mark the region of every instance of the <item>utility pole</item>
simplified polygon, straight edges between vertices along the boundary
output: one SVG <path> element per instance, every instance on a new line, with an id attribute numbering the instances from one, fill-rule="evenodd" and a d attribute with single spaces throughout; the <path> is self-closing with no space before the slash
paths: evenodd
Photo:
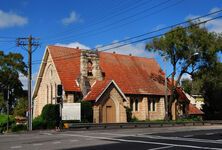
<path id="1" fill-rule="evenodd" d="M 17 46 L 21 46 L 27 50 L 28 54 L 28 128 L 30 132 L 32 129 L 32 105 L 31 88 L 32 72 L 32 54 L 33 52 L 32 47 L 38 47 L 39 45 L 40 44 L 36 42 L 37 38 L 33 38 L 31 35 L 27 38 L 17 38 Z M 28 49 L 25 48 L 25 46 L 28 46 Z"/>
<path id="2" fill-rule="evenodd" d="M 165 80 L 165 120 L 168 120 L 169 119 L 168 112 L 169 111 L 168 108 L 169 108 L 168 105 L 168 93 L 167 78 L 167 67 L 166 62 L 167 64 L 166 55 L 164 58 L 164 67 L 165 71 L 164 69 L 165 74 L 164 78 Z"/>
<path id="3" fill-rule="evenodd" d="M 7 89 L 7 134 L 9 131 L 9 101 L 10 97 L 9 94 L 10 96 L 9 90 L 9 86 Z"/>

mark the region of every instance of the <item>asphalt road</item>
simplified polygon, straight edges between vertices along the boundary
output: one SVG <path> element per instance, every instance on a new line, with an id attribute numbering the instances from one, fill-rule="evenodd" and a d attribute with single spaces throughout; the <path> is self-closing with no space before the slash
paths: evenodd
<path id="1" fill-rule="evenodd" d="M 78 150 L 143 150 L 164 150 L 173 149 L 177 150 L 202 149 L 222 150 L 222 126 L 192 126 L 188 127 L 166 127 L 162 128 L 120 129 L 94 130 L 82 130 L 68 131 L 56 132 L 52 130 L 50 131 L 36 131 L 28 133 L 10 134 L 0 135 L 0 149 L 3 150 L 19 149 L 26 150 L 48 150 L 55 149 Z"/>

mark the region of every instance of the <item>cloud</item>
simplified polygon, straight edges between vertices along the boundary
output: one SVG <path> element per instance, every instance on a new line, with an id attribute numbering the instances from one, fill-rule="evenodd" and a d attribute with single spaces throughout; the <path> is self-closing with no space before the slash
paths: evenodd
<path id="1" fill-rule="evenodd" d="M 28 89 L 28 81 L 27 77 L 21 74 L 19 74 L 19 79 L 22 83 L 23 85 L 23 89 L 26 90 Z M 35 72 L 37 73 L 33 73 L 32 76 L 32 91 L 34 88 L 35 82 L 37 78 L 37 74 L 39 73 Z"/>
<path id="2" fill-rule="evenodd" d="M 79 47 L 81 49 L 89 49 L 91 48 L 78 42 L 71 42 L 73 43 L 65 44 L 57 43 L 54 45 L 66 47 L 73 48 Z"/>
<path id="3" fill-rule="evenodd" d="M 5 28 L 17 26 L 23 26 L 28 23 L 28 19 L 26 17 L 20 16 L 12 12 L 5 12 L 1 10 L 0 11 L 0 28 Z"/>
<path id="4" fill-rule="evenodd" d="M 104 47 L 101 48 L 102 45 L 97 45 L 96 47 L 99 51 L 104 50 L 107 52 L 115 52 L 119 54 L 123 54 L 127 55 L 132 54 L 133 56 L 148 57 L 154 57 L 154 53 L 151 53 L 145 50 L 145 43 L 131 44 L 120 47 L 117 46 L 120 46 L 122 45 L 126 43 L 121 42 L 119 44 L 118 41 L 113 41 L 113 45 L 108 46 Z M 117 47 L 119 48 L 115 48 L 113 47 Z M 109 48 L 113 48 L 115 49 L 112 49 Z M 108 50 L 106 49 L 111 49 L 110 50 Z"/>
<path id="5" fill-rule="evenodd" d="M 158 30 L 167 26 L 164 24 L 160 24 L 156 26 L 156 28 L 155 26 L 153 30 Z"/>
<path id="6" fill-rule="evenodd" d="M 63 18 L 62 21 L 62 22 L 64 25 L 68 25 L 79 21 L 80 19 L 78 15 L 77 15 L 75 11 L 72 11 L 67 18 Z"/>
<path id="7" fill-rule="evenodd" d="M 192 80 L 192 79 L 191 75 L 187 74 L 183 74 L 182 78 L 180 79 L 183 80 L 187 79 Z"/>
<path id="8" fill-rule="evenodd" d="M 210 32 L 222 33 L 220 32 L 222 32 L 222 28 L 221 23 L 222 25 L 222 19 L 214 19 L 216 20 L 212 20 L 206 23 L 205 22 L 205 27 L 207 27 Z M 218 14 L 215 14 L 210 17 L 204 17 L 200 19 L 198 20 L 202 22 L 203 21 L 208 20 L 213 18 Z M 186 20 L 191 19 L 198 17 L 201 17 L 198 15 L 191 15 L 193 14 L 189 15 L 186 17 Z M 209 12 L 210 13 L 220 10 L 219 8 L 215 7 L 216 8 L 212 8 Z"/>

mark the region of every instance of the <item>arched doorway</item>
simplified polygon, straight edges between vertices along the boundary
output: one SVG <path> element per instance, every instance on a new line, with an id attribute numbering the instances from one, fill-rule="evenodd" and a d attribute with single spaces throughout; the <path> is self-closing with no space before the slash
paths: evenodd
<path id="1" fill-rule="evenodd" d="M 109 98 L 102 107 L 102 115 L 103 121 L 101 122 L 106 123 L 116 123 L 116 109 L 114 101 L 110 98 Z"/>

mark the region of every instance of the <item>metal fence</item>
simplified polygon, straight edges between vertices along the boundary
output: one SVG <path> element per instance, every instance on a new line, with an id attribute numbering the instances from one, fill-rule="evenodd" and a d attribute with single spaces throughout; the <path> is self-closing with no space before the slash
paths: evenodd
<path id="1" fill-rule="evenodd" d="M 198 121 L 180 122 L 138 122 L 120 123 L 99 123 L 101 124 L 93 123 L 67 123 L 66 126 L 67 128 L 72 129 L 82 128 L 89 129 L 106 129 L 111 128 L 109 129 L 118 128 L 139 128 L 164 127 L 184 126 L 194 126 L 211 125 L 222 125 L 222 121 L 216 120 L 212 121 Z"/>

